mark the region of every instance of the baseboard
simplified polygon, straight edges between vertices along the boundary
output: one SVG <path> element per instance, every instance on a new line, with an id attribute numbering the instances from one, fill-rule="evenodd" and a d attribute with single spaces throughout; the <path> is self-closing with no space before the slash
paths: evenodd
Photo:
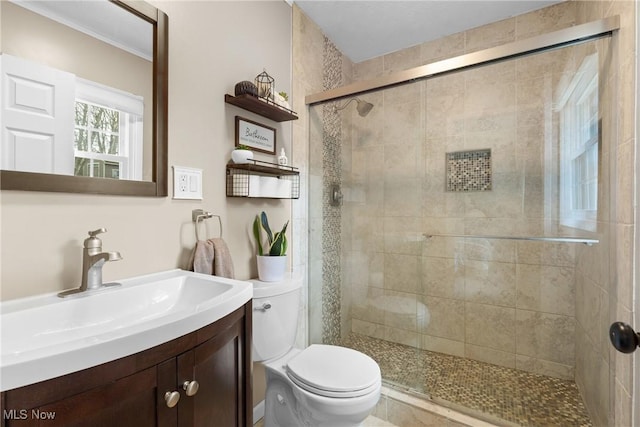
<path id="1" fill-rule="evenodd" d="M 253 408 L 253 422 L 254 424 L 264 417 L 265 409 L 265 402 L 266 401 L 262 400 Z"/>

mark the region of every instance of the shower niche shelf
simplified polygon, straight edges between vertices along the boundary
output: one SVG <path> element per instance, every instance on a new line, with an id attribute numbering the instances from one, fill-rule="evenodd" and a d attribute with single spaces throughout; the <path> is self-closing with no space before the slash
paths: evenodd
<path id="1" fill-rule="evenodd" d="M 246 94 L 234 96 L 225 93 L 225 102 L 241 108 L 259 115 L 277 122 L 289 121 L 298 119 L 296 113 L 283 107 L 278 106 L 272 101 L 268 99 Z"/>
<path id="2" fill-rule="evenodd" d="M 227 164 L 226 169 L 226 197 L 264 198 L 279 199 L 298 199 L 300 194 L 300 174 L 297 168 L 290 166 L 284 166 L 257 160 L 253 160 L 249 163 L 245 164 Z"/>

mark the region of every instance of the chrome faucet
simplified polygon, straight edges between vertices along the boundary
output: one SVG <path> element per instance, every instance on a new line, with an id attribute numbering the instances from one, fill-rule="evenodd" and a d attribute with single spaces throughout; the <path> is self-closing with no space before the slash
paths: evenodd
<path id="1" fill-rule="evenodd" d="M 117 261 L 122 259 L 120 252 L 102 252 L 102 241 L 96 236 L 107 231 L 104 227 L 100 229 L 88 232 L 89 236 L 84 242 L 82 273 L 82 281 L 80 287 L 62 292 L 57 295 L 60 297 L 66 297 L 74 294 L 102 289 L 108 287 L 121 285 L 118 283 L 111 283 L 103 284 L 102 279 L 102 268 L 105 263 L 109 261 Z"/>

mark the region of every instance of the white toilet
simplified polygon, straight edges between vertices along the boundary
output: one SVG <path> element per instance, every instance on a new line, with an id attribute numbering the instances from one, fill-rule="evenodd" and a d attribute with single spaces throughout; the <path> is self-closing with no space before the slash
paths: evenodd
<path id="1" fill-rule="evenodd" d="M 344 347 L 325 345 L 313 345 L 303 350 L 294 348 L 300 304 L 301 280 L 287 280 L 280 282 L 262 282 L 258 280 L 250 280 L 254 285 L 253 308 L 253 360 L 262 362 L 265 366 L 267 387 L 266 391 L 264 425 L 268 427 L 330 426 L 335 427 L 359 426 L 372 411 L 379 400 L 381 385 L 381 374 L 378 364 L 367 355 Z"/>

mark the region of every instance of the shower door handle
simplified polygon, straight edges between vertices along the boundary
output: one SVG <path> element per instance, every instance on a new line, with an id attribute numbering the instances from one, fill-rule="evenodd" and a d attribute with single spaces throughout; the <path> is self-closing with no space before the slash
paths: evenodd
<path id="1" fill-rule="evenodd" d="M 625 353 L 633 353 L 640 344 L 640 334 L 636 333 L 630 325 L 622 322 L 615 322 L 610 326 L 609 335 L 612 345 L 619 351 Z"/>

